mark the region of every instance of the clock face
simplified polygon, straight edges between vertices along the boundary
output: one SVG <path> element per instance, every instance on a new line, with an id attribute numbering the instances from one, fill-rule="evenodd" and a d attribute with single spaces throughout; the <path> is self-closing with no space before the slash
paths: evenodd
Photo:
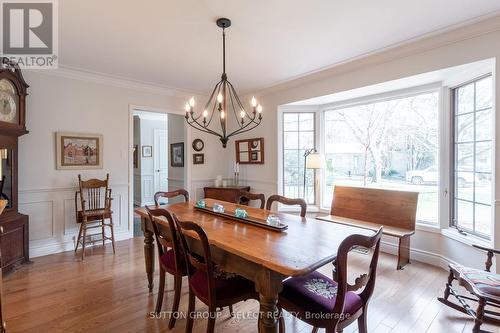
<path id="1" fill-rule="evenodd" d="M 0 82 L 0 121 L 12 123 L 18 123 L 18 116 L 17 103 L 18 97 L 15 88 L 10 81 L 3 79 Z"/>

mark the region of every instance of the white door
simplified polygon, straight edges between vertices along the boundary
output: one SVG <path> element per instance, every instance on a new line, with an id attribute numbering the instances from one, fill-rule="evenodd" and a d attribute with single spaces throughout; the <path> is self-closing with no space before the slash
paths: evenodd
<path id="1" fill-rule="evenodd" d="M 168 191 L 168 141 L 167 130 L 163 129 L 154 129 L 154 144 L 153 149 L 154 171 L 154 185 L 155 193 L 159 191 Z"/>

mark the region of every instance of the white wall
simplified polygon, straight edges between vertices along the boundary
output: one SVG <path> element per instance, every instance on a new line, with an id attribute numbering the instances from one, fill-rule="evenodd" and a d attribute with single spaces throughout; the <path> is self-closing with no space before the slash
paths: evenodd
<path id="1" fill-rule="evenodd" d="M 469 27 L 462 28 L 415 42 L 347 63 L 261 91 L 258 95 L 265 109 L 263 124 L 251 132 L 251 137 L 265 137 L 266 159 L 264 166 L 241 166 L 242 179 L 246 179 L 254 189 L 261 189 L 267 195 L 278 192 L 278 161 L 277 157 L 278 137 L 277 109 L 279 105 L 353 89 L 441 69 L 491 58 L 496 58 L 497 71 L 500 64 L 500 16 Z M 463 243 L 444 236 L 437 230 L 421 228 L 412 239 L 412 258 L 426 261 L 438 265 L 444 265 L 447 259 L 478 267 L 483 267 L 484 254 Z M 493 243 L 498 249 L 500 246 L 500 177 L 495 177 L 495 233 Z M 385 239 L 384 250 L 392 252 L 396 250 L 393 240 Z M 496 135 L 500 135 L 500 116 L 495 116 Z M 500 155 L 500 143 L 496 142 L 495 146 L 497 162 Z M 500 163 L 495 163 L 496 175 L 500 174 Z M 494 79 L 497 88 L 500 83 L 500 78 L 497 74 Z M 500 100 L 500 90 L 496 88 L 496 101 Z M 500 106 L 496 104 L 496 115 L 500 115 Z"/>
<path id="2" fill-rule="evenodd" d="M 83 73 L 64 71 L 24 71 L 25 78 L 30 86 L 27 101 L 27 129 L 31 132 L 20 138 L 19 155 L 19 209 L 30 216 L 30 257 L 68 250 L 74 248 L 74 240 L 78 227 L 75 222 L 74 197 L 79 172 L 85 178 L 95 177 L 102 178 L 109 172 L 111 185 L 113 192 L 113 207 L 116 226 L 115 234 L 117 239 L 132 237 L 131 200 L 129 193 L 132 189 L 130 174 L 133 144 L 131 105 L 139 105 L 154 109 L 163 109 L 182 114 L 183 103 L 190 95 Z M 68 131 L 103 134 L 103 170 L 55 170 L 55 131 Z M 220 172 L 215 165 L 207 168 L 194 170 L 188 174 L 195 181 L 189 190 L 196 191 L 202 179 L 212 180 Z M 210 155 L 220 154 L 220 148 L 205 138 L 208 144 Z M 187 150 L 187 157 L 191 156 L 190 141 Z M 186 163 L 190 164 L 191 160 L 187 158 Z"/>

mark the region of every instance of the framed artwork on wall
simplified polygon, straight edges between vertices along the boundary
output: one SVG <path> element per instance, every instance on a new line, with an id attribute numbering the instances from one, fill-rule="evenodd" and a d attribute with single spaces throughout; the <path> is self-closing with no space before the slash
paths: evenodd
<path id="1" fill-rule="evenodd" d="M 193 164 L 204 164 L 204 154 L 200 153 L 202 154 L 193 154 Z"/>
<path id="2" fill-rule="evenodd" d="M 152 157 L 153 155 L 152 150 L 152 146 L 142 146 L 142 157 Z"/>
<path id="3" fill-rule="evenodd" d="M 69 169 L 77 170 L 80 169 L 101 169 L 103 166 L 103 136 L 99 134 L 67 133 L 69 132 L 56 132 L 56 169 L 60 170 Z"/>
<path id="4" fill-rule="evenodd" d="M 235 143 L 236 147 L 236 162 L 243 164 L 264 164 L 264 138 L 256 138 L 252 139 L 237 140 Z"/>
<path id="5" fill-rule="evenodd" d="M 184 142 L 179 142 L 181 143 L 174 143 L 170 145 L 170 154 L 171 166 L 174 167 L 184 167 Z"/>

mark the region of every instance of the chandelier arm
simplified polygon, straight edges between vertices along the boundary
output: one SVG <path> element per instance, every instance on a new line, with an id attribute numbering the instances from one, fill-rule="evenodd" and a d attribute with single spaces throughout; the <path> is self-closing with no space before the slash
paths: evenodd
<path id="1" fill-rule="evenodd" d="M 235 116 L 236 122 L 240 128 L 244 126 L 240 123 L 237 113 L 236 112 L 235 104 L 234 106 L 233 92 L 230 84 L 228 91 L 229 89 L 229 95 L 233 111 L 233 113 Z"/>
<path id="2" fill-rule="evenodd" d="M 235 135 L 238 135 L 252 130 L 257 127 L 260 123 L 258 123 L 256 124 L 249 128 L 248 127 L 247 129 L 248 125 L 244 127 L 229 134 L 226 138 L 229 138 Z M 250 124 L 252 123 L 247 123 Z"/>
<path id="3" fill-rule="evenodd" d="M 222 80 L 218 82 L 214 88 L 214 91 L 207 103 L 207 106 L 209 106 L 211 102 L 215 95 L 215 91 L 217 88 L 217 97 L 220 92 L 221 85 L 223 81 L 224 80 Z M 214 116 L 217 103 L 217 99 L 215 96 L 215 100 L 213 105 L 212 110 L 209 121 L 208 120 L 207 126 L 209 126 Z"/>
<path id="4" fill-rule="evenodd" d="M 244 111 L 248 118 L 252 118 L 251 117 L 248 112 L 247 112 L 240 99 L 233 85 L 228 81 L 229 84 L 234 93 L 236 99 L 238 104 L 243 111 Z M 255 116 L 254 117 L 255 119 Z"/>
<path id="5" fill-rule="evenodd" d="M 214 135 L 222 138 L 222 136 L 218 133 L 208 128 L 203 126 L 193 119 L 190 123 L 190 121 L 186 122 L 192 127 L 200 131 Z M 196 124 L 198 126 L 196 126 L 192 124 Z"/>
<path id="6" fill-rule="evenodd" d="M 215 85 L 209 98 L 207 101 L 206 105 L 205 103 L 205 108 L 203 109 L 207 109 L 211 101 L 215 94 L 215 92 L 217 89 L 217 88 L 220 84 L 222 80 L 220 81 Z"/>
<path id="7" fill-rule="evenodd" d="M 222 131 L 222 136 L 226 138 L 226 122 L 228 111 L 227 113 L 227 108 L 226 101 L 227 103 L 226 88 L 226 81 L 223 79 L 222 87 L 223 105 L 219 104 L 219 113 L 224 112 L 225 116 L 223 117 L 219 117 L 221 127 Z"/>

